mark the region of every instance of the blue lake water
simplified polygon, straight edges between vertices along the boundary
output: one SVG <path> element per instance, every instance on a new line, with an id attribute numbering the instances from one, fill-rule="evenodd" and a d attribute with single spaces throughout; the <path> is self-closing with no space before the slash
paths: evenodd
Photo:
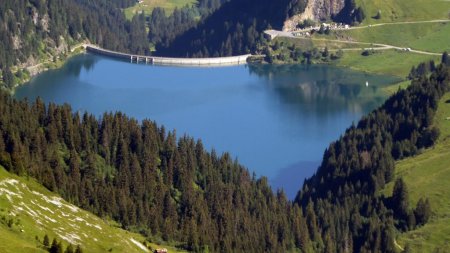
<path id="1" fill-rule="evenodd" d="M 395 81 L 395 78 L 368 74 L 330 66 L 276 65 L 251 65 L 207 68 L 155 66 L 124 62 L 89 54 L 84 54 L 72 58 L 60 69 L 48 71 L 32 79 L 29 84 L 19 87 L 14 97 L 32 100 L 39 96 L 46 102 L 69 103 L 75 111 L 87 111 L 99 116 L 106 111 L 121 111 L 139 120 L 148 118 L 169 129 L 176 129 L 177 135 L 187 134 L 196 138 L 201 138 L 206 148 L 215 150 L 219 153 L 227 151 L 242 164 L 259 176 L 267 176 L 274 189 L 283 187 L 289 197 L 293 198 L 306 177 L 311 176 L 319 165 L 325 148 L 363 115 L 382 104 L 386 97 L 380 88 Z"/>

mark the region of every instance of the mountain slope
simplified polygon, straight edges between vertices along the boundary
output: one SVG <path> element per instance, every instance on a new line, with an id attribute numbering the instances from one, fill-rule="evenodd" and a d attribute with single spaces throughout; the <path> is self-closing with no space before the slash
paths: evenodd
<path id="1" fill-rule="evenodd" d="M 266 0 L 232 0 L 224 4 L 195 28 L 189 30 L 185 33 L 175 39 L 171 45 L 167 47 L 157 47 L 157 53 L 161 55 L 206 57 L 215 56 L 225 56 L 242 54 L 256 51 L 258 42 L 262 40 L 262 32 L 269 27 L 281 28 L 285 19 L 295 13 L 303 11 L 306 5 L 306 0 L 282 0 L 278 1 Z"/>
<path id="2" fill-rule="evenodd" d="M 0 166 L 0 237 L 2 241 L 0 248 L 0 252 L 46 252 L 43 247 L 42 242 L 45 233 L 51 238 L 57 238 L 65 247 L 69 244 L 78 245 L 86 252 L 127 252 L 134 253 L 151 252 L 142 243 L 142 236 L 114 227 L 92 214 L 68 203 L 58 196 L 50 192 L 32 179 L 27 179 L 11 174 Z"/>
<path id="3" fill-rule="evenodd" d="M 441 134 L 436 145 L 432 148 L 426 150 L 418 156 L 402 160 L 397 163 L 396 177 L 402 177 L 405 181 L 409 190 L 410 202 L 414 206 L 420 198 L 429 198 L 433 213 L 430 221 L 423 226 L 413 231 L 401 234 L 398 239 L 398 243 L 404 247 L 409 244 L 414 252 L 442 252 L 437 250 L 444 250 L 450 248 L 450 189 L 449 185 L 450 179 L 450 120 L 446 119 L 450 116 L 450 93 L 447 93 L 440 101 L 438 110 L 435 117 L 434 122 L 440 129 Z M 383 192 L 388 195 L 392 192 L 393 184 L 389 184 Z"/>

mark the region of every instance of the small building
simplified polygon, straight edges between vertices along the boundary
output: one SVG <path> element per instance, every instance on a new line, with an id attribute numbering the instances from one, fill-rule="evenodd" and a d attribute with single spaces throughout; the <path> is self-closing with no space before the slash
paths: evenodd
<path id="1" fill-rule="evenodd" d="M 160 249 L 156 249 L 155 248 L 154 253 L 168 253 L 168 250 L 165 248 L 161 248 Z"/>

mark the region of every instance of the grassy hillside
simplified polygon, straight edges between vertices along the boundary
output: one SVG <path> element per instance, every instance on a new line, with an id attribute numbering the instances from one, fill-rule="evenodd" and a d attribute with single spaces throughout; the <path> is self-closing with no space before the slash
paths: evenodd
<path id="1" fill-rule="evenodd" d="M 393 49 L 389 50 L 377 51 L 375 54 L 367 56 L 361 56 L 362 50 L 358 51 L 346 51 L 341 59 L 337 63 L 338 66 L 349 67 L 356 70 L 367 72 L 392 75 L 405 78 L 411 70 L 411 67 L 416 65 L 421 62 L 432 60 L 439 62 L 441 57 L 428 55 L 416 54 L 406 52 Z"/>
<path id="2" fill-rule="evenodd" d="M 442 0 L 370 0 L 356 0 L 356 4 L 363 7 L 368 18 L 365 19 L 363 23 L 366 24 L 382 23 L 387 22 L 412 21 L 420 20 L 443 19 L 448 19 L 450 14 L 449 12 L 450 8 L 450 1 Z M 381 12 L 381 18 L 377 20 L 369 17 L 375 16 L 379 9 Z"/>
<path id="3" fill-rule="evenodd" d="M 80 245 L 85 252 L 149 252 L 142 243 L 145 239 L 140 235 L 128 232 L 109 224 L 103 220 L 90 213 L 73 206 L 49 191 L 31 179 L 25 179 L 9 173 L 2 167 L 0 167 L 0 236 L 1 240 L 0 247 L 0 252 L 6 253 L 11 252 L 46 252 L 42 246 L 43 237 L 46 233 L 51 240 L 56 237 L 58 241 L 62 241 L 64 248 L 70 243 L 74 245 Z M 155 248 L 163 247 L 168 248 L 170 252 L 182 252 L 173 248 L 149 243 L 148 247 Z"/>
<path id="4" fill-rule="evenodd" d="M 175 8 L 179 8 L 183 7 L 187 5 L 191 6 L 197 2 L 197 0 L 144 0 L 140 3 L 137 3 L 133 6 L 125 9 L 124 11 L 127 18 L 130 19 L 134 16 L 133 15 L 141 13 L 143 11 L 148 14 L 150 14 L 154 8 L 159 7 L 164 8 L 167 14 L 168 14 L 172 13 Z"/>
<path id="5" fill-rule="evenodd" d="M 368 25 L 402 22 L 414 22 L 450 19 L 450 1 L 443 0 L 356 0 L 356 4 L 364 9 L 366 17 L 359 29 L 333 31 L 328 35 L 314 35 L 312 39 L 299 38 L 295 39 L 283 39 L 295 44 L 299 47 L 304 48 L 316 47 L 320 48 L 327 47 L 331 50 L 343 49 L 345 53 L 341 59 L 337 61 L 337 65 L 367 72 L 379 73 L 405 77 L 409 72 L 411 67 L 421 62 L 432 60 L 440 60 L 437 56 L 407 52 L 403 52 L 399 50 L 382 50 L 370 56 L 362 56 L 361 51 L 356 48 L 370 48 L 370 44 L 354 43 L 356 42 L 384 44 L 441 54 L 445 51 L 450 51 L 450 22 L 399 24 L 392 24 L 368 27 Z M 373 18 L 379 10 L 381 11 L 381 19 Z"/>
<path id="6" fill-rule="evenodd" d="M 332 33 L 328 38 L 357 41 L 363 42 L 389 44 L 400 47 L 408 47 L 413 49 L 439 53 L 450 50 L 450 22 L 444 23 L 424 23 L 402 24 L 394 24 L 369 27 L 359 29 L 338 31 Z M 404 22 L 414 22 L 438 20 L 446 20 L 450 19 L 450 1 L 444 0 L 357 0 L 357 5 L 362 6 L 366 14 L 366 17 L 360 26 L 366 26 L 372 24 L 378 24 Z M 381 18 L 377 19 L 373 18 L 377 13 L 379 9 L 381 12 Z"/>
<path id="7" fill-rule="evenodd" d="M 409 244 L 412 248 L 414 252 L 449 252 L 450 246 L 450 189 L 449 185 L 450 179 L 450 120 L 446 119 L 450 116 L 450 93 L 447 93 L 440 102 L 435 121 L 439 128 L 441 133 L 439 140 L 435 147 L 426 150 L 420 155 L 400 161 L 396 165 L 396 177 L 401 177 L 406 181 L 409 191 L 410 202 L 414 207 L 420 197 L 429 198 L 433 213 L 431 220 L 424 226 L 412 231 L 399 235 L 397 242 L 402 246 Z M 386 187 L 385 193 L 388 195 L 392 192 L 393 182 Z M 437 248 L 444 251 L 436 251 Z"/>
<path id="8" fill-rule="evenodd" d="M 368 56 L 362 56 L 361 54 L 364 48 L 370 47 L 370 45 L 364 44 L 350 43 L 324 39 L 320 37 L 312 39 L 304 38 L 294 38 L 280 37 L 275 39 L 274 44 L 277 40 L 282 45 L 293 45 L 304 50 L 315 48 L 319 48 L 321 49 L 327 47 L 332 53 L 340 49 L 344 50 L 344 53 L 341 59 L 332 63 L 342 67 L 348 67 L 356 70 L 365 72 L 390 75 L 404 78 L 409 74 L 411 67 L 416 65 L 421 62 L 432 60 L 438 63 L 442 57 L 433 55 L 417 54 L 393 49 L 376 51 L 376 53 Z M 396 87 L 394 91 L 398 90 Z"/>
<path id="9" fill-rule="evenodd" d="M 361 42 L 378 43 L 387 44 L 402 47 L 409 47 L 417 50 L 421 50 L 430 52 L 441 53 L 444 51 L 450 51 L 450 22 L 444 23 L 428 23 L 406 24 L 398 24 L 378 26 L 351 30 L 336 31 L 331 38 L 344 38 L 348 40 L 352 40 Z"/>

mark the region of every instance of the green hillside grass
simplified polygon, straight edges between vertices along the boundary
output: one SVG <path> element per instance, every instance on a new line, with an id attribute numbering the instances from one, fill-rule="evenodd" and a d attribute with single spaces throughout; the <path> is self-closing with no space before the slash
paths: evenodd
<path id="1" fill-rule="evenodd" d="M 140 235 L 123 230 L 112 225 L 92 214 L 68 203 L 56 195 L 50 192 L 32 179 L 26 179 L 9 173 L 4 168 L 0 166 L 0 252 L 4 253 L 23 252 L 46 252 L 41 244 L 45 234 L 49 235 L 50 241 L 55 238 L 63 242 L 64 249 L 70 243 L 74 245 L 80 245 L 85 252 L 125 252 L 134 253 L 151 252 L 142 245 L 144 238 Z M 170 252 L 182 252 L 172 247 L 157 245 L 153 243 L 147 244 L 153 249 L 162 247 L 168 248 Z M 8 225 L 10 219 L 12 224 Z"/>
<path id="2" fill-rule="evenodd" d="M 449 252 L 450 246 L 450 140 L 450 120 L 446 120 L 450 115 L 450 93 L 447 93 L 441 100 L 435 118 L 435 123 L 439 127 L 441 134 L 437 144 L 432 148 L 426 150 L 420 155 L 400 161 L 396 164 L 396 177 L 402 177 L 405 181 L 408 187 L 411 206 L 415 206 L 419 198 L 429 198 L 431 205 L 433 214 L 431 220 L 423 226 L 407 233 L 400 234 L 397 240 L 398 244 L 402 246 L 409 244 L 414 252 Z M 389 183 L 384 191 L 386 195 L 392 194 L 393 183 Z M 438 249 L 448 251 L 435 251 Z"/>
<path id="3" fill-rule="evenodd" d="M 405 78 L 411 70 L 411 67 L 417 65 L 418 63 L 431 60 L 440 61 L 440 57 L 436 56 L 417 54 L 391 49 L 393 50 L 387 50 L 377 51 L 374 55 L 364 56 L 361 55 L 362 51 L 346 51 L 341 59 L 337 63 L 338 66 L 349 67 L 356 70 L 373 73 L 393 75 L 401 78 Z"/>
<path id="4" fill-rule="evenodd" d="M 197 2 L 197 0 L 143 0 L 143 2 L 141 3 L 136 3 L 134 6 L 124 9 L 125 17 L 126 15 L 127 19 L 131 19 L 134 15 L 143 12 L 150 14 L 154 8 L 159 7 L 163 8 L 166 12 L 166 14 L 168 14 L 172 13 L 175 8 L 179 8 L 183 7 L 187 5 L 191 6 Z"/>
<path id="5" fill-rule="evenodd" d="M 343 38 L 361 42 L 378 43 L 391 45 L 401 47 L 409 47 L 418 50 L 440 53 L 444 51 L 450 51 L 450 22 L 444 23 L 431 23 L 409 24 L 397 24 L 380 26 L 363 28 L 359 29 L 335 31 L 328 38 Z"/>
<path id="6" fill-rule="evenodd" d="M 351 43 L 336 41 L 332 41 L 327 39 L 327 37 L 322 38 L 319 36 L 315 36 L 314 39 L 299 37 L 295 38 L 285 37 L 278 37 L 274 39 L 274 42 L 278 41 L 287 45 L 291 45 L 293 44 L 297 47 L 303 49 L 301 50 L 306 50 L 316 48 L 324 48 L 326 47 L 331 50 L 335 50 L 347 48 L 365 48 L 369 46 L 367 44 Z"/>
<path id="7" fill-rule="evenodd" d="M 356 5 L 364 8 L 367 17 L 363 22 L 363 24 L 369 24 L 391 22 L 424 20 L 441 19 L 449 19 L 450 1 L 444 0 L 367 0 L 356 0 Z M 371 18 L 377 14 L 378 10 L 381 10 L 381 17 L 379 20 Z"/>

